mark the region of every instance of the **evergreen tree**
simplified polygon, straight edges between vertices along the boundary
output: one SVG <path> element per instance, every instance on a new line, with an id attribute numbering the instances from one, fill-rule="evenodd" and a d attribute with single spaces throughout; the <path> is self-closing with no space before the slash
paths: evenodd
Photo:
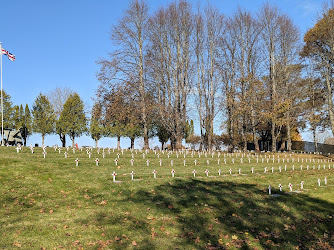
<path id="1" fill-rule="evenodd" d="M 90 134 L 92 138 L 95 142 L 95 146 L 97 149 L 98 145 L 98 140 L 100 140 L 103 135 L 102 115 L 101 103 L 96 102 L 93 107 L 92 110 L 90 126 Z"/>
<path id="2" fill-rule="evenodd" d="M 22 119 L 21 126 L 21 135 L 24 142 L 24 146 L 26 146 L 27 142 L 27 137 L 31 135 L 32 127 L 32 120 L 29 107 L 28 104 L 26 104 Z M 22 111 L 23 109 L 22 105 L 21 104 L 20 110 L 22 106 Z"/>
<path id="3" fill-rule="evenodd" d="M 161 143 L 161 150 L 165 149 L 164 148 L 164 144 L 167 143 L 170 137 L 170 133 L 162 124 L 158 122 L 156 126 L 156 134 L 158 138 L 160 143 Z"/>
<path id="4" fill-rule="evenodd" d="M 75 138 L 80 136 L 86 132 L 87 132 L 87 119 L 84 110 L 84 104 L 80 97 L 77 93 L 73 93 L 75 94 L 71 94 L 67 100 L 64 105 L 64 108 L 60 116 L 58 126 L 60 128 L 64 131 L 65 134 L 69 135 L 72 141 L 72 146 L 74 147 L 75 142 Z"/>
<path id="5" fill-rule="evenodd" d="M 54 128 L 55 118 L 54 111 L 51 104 L 46 96 L 40 93 L 36 99 L 33 105 L 33 122 L 34 132 L 39 133 L 41 133 L 42 137 L 42 146 L 44 145 L 44 141 L 45 135 L 50 134 L 54 132 Z"/>
<path id="6" fill-rule="evenodd" d="M 9 129 L 13 128 L 14 123 L 13 120 L 13 109 L 10 95 L 8 94 L 3 90 L 3 128 L 5 129 Z M 0 110 L 1 112 L 1 108 L 0 106 Z M 0 127 L 2 126 L 0 123 Z"/>
<path id="7" fill-rule="evenodd" d="M 14 105 L 13 109 L 13 113 L 14 129 L 16 130 L 20 129 L 21 125 L 20 112 L 19 107 L 18 105 Z"/>

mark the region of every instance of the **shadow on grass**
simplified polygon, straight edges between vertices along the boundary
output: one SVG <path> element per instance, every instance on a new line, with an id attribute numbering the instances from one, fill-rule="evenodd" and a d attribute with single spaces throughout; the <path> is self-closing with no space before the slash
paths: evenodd
<path id="1" fill-rule="evenodd" d="M 210 249 L 229 247 L 247 248 L 257 246 L 268 248 L 290 248 L 294 247 L 305 248 L 333 248 L 333 228 L 334 204 L 319 199 L 311 198 L 306 193 L 294 194 L 283 194 L 279 197 L 274 197 L 267 195 L 267 191 L 251 184 L 239 184 L 231 182 L 210 181 L 190 179 L 191 180 L 178 180 L 154 187 L 154 193 L 140 190 L 129 200 L 140 205 L 152 207 L 159 213 L 176 218 L 175 226 L 183 233 L 177 236 L 183 239 L 175 240 L 174 244 L 181 248 L 197 247 Z"/>

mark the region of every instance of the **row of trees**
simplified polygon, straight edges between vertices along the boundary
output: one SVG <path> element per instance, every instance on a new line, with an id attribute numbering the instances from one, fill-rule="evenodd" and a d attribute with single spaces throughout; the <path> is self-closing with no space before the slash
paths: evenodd
<path id="1" fill-rule="evenodd" d="M 118 137 L 118 147 L 121 137 L 130 137 L 132 147 L 136 137 L 142 136 L 144 140 L 144 148 L 149 148 L 149 137 L 157 136 L 163 145 L 170 140 L 171 148 L 181 149 L 183 138 L 208 150 L 220 145 L 222 141 L 232 150 L 236 148 L 247 150 L 247 142 L 253 142 L 256 149 L 260 149 L 259 140 L 264 149 L 279 150 L 286 149 L 291 150 L 291 141 L 300 139 L 299 130 L 310 129 L 316 136 L 318 129 L 334 128 L 333 92 L 334 56 L 334 11 L 333 4 L 325 9 L 314 27 L 307 32 L 302 43 L 299 30 L 290 18 L 274 6 L 267 3 L 262 6 L 257 13 L 251 13 L 239 7 L 232 16 L 226 16 L 217 9 L 209 5 L 204 8 L 194 9 L 189 2 L 183 0 L 174 2 L 151 13 L 147 4 L 141 0 L 133 0 L 116 25 L 111 28 L 111 39 L 115 48 L 108 57 L 99 60 L 100 70 L 97 75 L 100 82 L 91 115 L 90 129 L 87 128 L 87 118 L 83 115 L 80 119 L 84 122 L 76 122 L 68 118 L 80 114 L 82 102 L 76 94 L 69 91 L 65 93 L 56 91 L 48 97 L 41 95 L 37 98 L 33 107 L 34 130 L 44 135 L 51 132 L 57 132 L 64 146 L 66 134 L 73 139 L 89 130 L 92 137 L 96 142 L 103 136 Z M 50 109 L 49 129 L 38 130 L 47 119 L 44 115 L 39 119 L 38 114 Z M 200 136 L 195 136 L 190 116 L 196 116 L 200 127 Z M 225 132 L 220 136 L 214 135 L 214 128 L 218 121 Z"/>
<path id="2" fill-rule="evenodd" d="M 27 104 L 26 104 L 24 109 L 22 103 L 20 106 L 16 105 L 13 106 L 13 104 L 11 101 L 11 97 L 4 90 L 3 92 L 3 121 L 4 129 L 9 129 L 20 130 L 24 144 L 26 144 L 27 139 L 28 137 L 31 133 L 31 126 L 32 120 L 30 110 Z"/>
<path id="3" fill-rule="evenodd" d="M 116 135 L 115 130 L 127 130 L 126 126 L 131 126 L 133 138 L 140 135 L 144 137 L 144 147 L 149 148 L 148 139 L 152 130 L 164 140 L 169 139 L 173 148 L 180 149 L 184 138 L 193 141 L 186 132 L 189 110 L 197 113 L 200 129 L 200 146 L 211 151 L 215 142 L 214 123 L 218 113 L 223 114 L 222 126 L 226 132 L 220 138 L 233 150 L 238 147 L 246 151 L 248 142 L 253 142 L 258 150 L 260 140 L 274 151 L 286 148 L 291 151 L 291 141 L 300 139 L 299 131 L 308 127 L 315 134 L 319 128 L 323 129 L 330 124 L 334 129 L 333 93 L 333 51 L 334 37 L 333 6 L 326 8 L 315 27 L 309 30 L 304 38 L 305 44 L 301 42 L 299 30 L 290 18 L 273 5 L 266 3 L 255 14 L 240 8 L 230 17 L 223 14 L 217 9 L 209 5 L 196 11 L 190 3 L 183 0 L 174 2 L 151 13 L 145 1 L 133 0 L 116 25 L 111 28 L 111 39 L 115 47 L 108 58 L 99 59 L 100 70 L 97 76 L 101 84 L 97 90 L 96 106 L 99 113 L 97 124 Z"/>
<path id="4" fill-rule="evenodd" d="M 107 116 L 114 116 L 109 119 L 113 119 L 117 122 L 107 127 L 102 126 L 101 118 L 104 116 L 101 106 L 96 103 L 93 107 L 89 116 L 86 113 L 83 102 L 78 94 L 66 88 L 57 88 L 46 95 L 39 94 L 33 104 L 31 112 L 27 103 L 24 110 L 22 105 L 13 105 L 11 98 L 4 90 L 4 129 L 16 130 L 20 130 L 25 145 L 26 147 L 27 139 L 32 133 L 40 133 L 42 138 L 42 145 L 44 145 L 45 136 L 51 134 L 58 134 L 62 147 L 66 146 L 66 136 L 70 137 L 73 147 L 76 139 L 82 135 L 89 135 L 94 139 L 96 148 L 98 145 L 98 141 L 103 137 L 117 137 L 118 141 L 118 147 L 120 147 L 120 137 L 129 137 L 131 140 L 131 148 L 134 148 L 134 139 L 142 135 L 142 128 L 136 119 L 139 119 L 137 108 L 133 106 L 134 104 L 130 99 L 126 99 L 126 93 L 117 92 L 114 96 L 109 99 L 113 104 L 107 112 Z M 169 138 L 161 128 L 158 137 L 161 138 L 162 148 Z M 189 133 L 193 133 L 193 122 L 187 126 L 192 129 Z M 156 132 L 150 129 L 150 136 L 155 136 Z"/>
<path id="5" fill-rule="evenodd" d="M 41 94 L 38 95 L 33 104 L 31 112 L 27 103 L 24 110 L 22 104 L 20 106 L 16 105 L 13 106 L 9 95 L 3 90 L 4 102 L 4 129 L 11 129 L 20 130 L 25 147 L 26 145 L 28 136 L 32 134 L 33 132 L 42 134 L 42 146 L 44 143 L 45 135 L 57 133 L 59 136 L 63 147 L 65 147 L 67 134 L 71 138 L 73 147 L 75 138 L 80 136 L 88 131 L 88 120 L 85 113 L 83 102 L 78 94 L 66 89 L 60 89 L 58 88 L 49 94 L 49 96 Z"/>

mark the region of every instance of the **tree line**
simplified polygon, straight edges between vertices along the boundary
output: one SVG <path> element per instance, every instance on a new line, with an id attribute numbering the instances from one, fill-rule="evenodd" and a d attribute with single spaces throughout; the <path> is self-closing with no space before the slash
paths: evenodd
<path id="1" fill-rule="evenodd" d="M 108 57 L 99 60 L 100 70 L 97 75 L 101 84 L 98 88 L 96 102 L 99 112 L 99 124 L 110 133 L 121 137 L 122 129 L 131 126 L 133 130 L 133 138 L 143 135 L 145 148 L 149 147 L 148 139 L 152 130 L 163 141 L 170 141 L 172 148 L 180 149 L 185 138 L 190 142 L 199 144 L 201 149 L 211 150 L 222 142 L 229 146 L 230 151 L 238 148 L 246 151 L 248 142 L 252 142 L 259 151 L 259 140 L 269 149 L 273 151 L 285 149 L 291 150 L 291 140 L 301 140 L 300 131 L 306 129 L 311 130 L 315 138 L 318 131 L 328 128 L 334 129 L 333 100 L 333 77 L 334 33 L 333 2 L 324 9 L 315 26 L 306 33 L 302 43 L 300 31 L 291 18 L 269 3 L 265 3 L 255 14 L 239 7 L 232 16 L 226 16 L 213 6 L 208 5 L 204 8 L 193 6 L 187 1 L 182 0 L 173 2 L 150 13 L 148 4 L 141 0 L 133 0 L 118 21 L 111 29 L 110 38 L 114 46 Z M 196 113 L 201 135 L 186 135 L 189 111 L 193 117 Z M 220 137 L 214 134 L 214 125 L 218 118 L 224 131 Z"/>
<path id="2" fill-rule="evenodd" d="M 334 77 L 334 7 L 333 2 L 324 9 L 313 27 L 306 32 L 302 41 L 302 34 L 291 18 L 270 3 L 263 4 L 255 14 L 240 7 L 229 17 L 213 6 L 207 5 L 203 8 L 197 7 L 184 0 L 173 2 L 152 12 L 144 0 L 133 0 L 115 25 L 111 27 L 110 38 L 113 44 L 113 49 L 106 58 L 101 58 L 97 62 L 101 69 L 96 74 L 99 82 L 89 122 L 86 116 L 82 115 L 79 123 L 71 120 L 75 115 L 83 113 L 83 104 L 79 96 L 72 92 L 61 94 L 61 89 L 48 96 L 40 95 L 35 101 L 32 111 L 33 131 L 41 133 L 43 138 L 47 133 L 57 133 L 64 146 L 66 134 L 72 139 L 88 132 L 96 142 L 103 137 L 116 137 L 120 147 L 120 137 L 129 137 L 133 148 L 135 138 L 142 137 L 144 141 L 144 148 L 149 148 L 149 138 L 157 136 L 163 147 L 169 141 L 172 149 L 181 149 L 184 138 L 189 143 L 209 151 L 223 143 L 232 151 L 236 149 L 247 150 L 247 143 L 252 142 L 259 151 L 261 142 L 263 149 L 275 151 L 284 149 L 291 150 L 292 140 L 301 140 L 300 131 L 309 129 L 315 138 L 319 130 L 334 129 L 333 91 Z M 45 115 L 38 119 L 38 113 L 50 109 L 52 114 L 48 123 Z M 194 123 L 190 118 L 195 117 L 200 128 L 198 136 L 194 132 Z M 220 135 L 213 134 L 218 124 L 224 132 Z M 15 112 L 20 116 L 24 107 L 17 107 Z M 43 122 L 52 125 L 49 129 Z M 45 127 L 42 131 L 37 127 Z"/>
<path id="3" fill-rule="evenodd" d="M 88 133 L 88 120 L 84 108 L 84 104 L 79 95 L 71 90 L 65 88 L 63 89 L 57 88 L 46 95 L 40 93 L 36 98 L 31 109 L 29 107 L 27 103 L 24 110 L 22 103 L 20 106 L 12 104 L 10 95 L 3 91 L 4 103 L 4 129 L 15 130 L 19 130 L 22 137 L 24 146 L 26 146 L 28 137 L 33 133 L 40 133 L 42 137 L 42 145 L 44 145 L 45 136 L 51 134 L 58 134 L 63 147 L 66 145 L 66 135 L 68 135 L 72 141 L 73 147 L 75 143 L 75 138 L 87 133 Z"/>

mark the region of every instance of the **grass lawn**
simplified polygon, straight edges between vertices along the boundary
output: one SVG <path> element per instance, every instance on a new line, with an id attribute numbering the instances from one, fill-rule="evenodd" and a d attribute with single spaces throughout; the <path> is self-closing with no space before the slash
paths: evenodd
<path id="1" fill-rule="evenodd" d="M 272 248 L 287 249 L 300 248 L 329 249 L 334 247 L 334 165 L 327 157 L 296 154 L 275 154 L 273 164 L 273 154 L 244 155 L 241 163 L 241 154 L 230 155 L 226 154 L 202 155 L 188 153 L 185 158 L 183 154 L 155 152 L 151 151 L 144 156 L 142 151 L 122 151 L 105 150 L 105 158 L 94 148 L 90 159 L 85 150 L 76 152 L 68 151 L 68 158 L 64 157 L 64 147 L 60 153 L 52 148 L 47 148 L 47 154 L 44 160 L 41 148 L 36 148 L 33 155 L 28 147 L 17 153 L 15 147 L 0 147 L 0 249 L 58 249 L 62 248 L 89 249 L 172 249 L 231 249 L 236 248 L 265 249 Z M 268 185 L 272 186 L 272 195 L 268 194 Z M 117 174 L 115 183 L 112 175 L 113 171 Z M 288 183 L 292 184 L 293 192 L 289 191 Z M 79 166 L 75 165 L 75 158 L 79 158 Z M 171 169 L 175 169 L 175 179 L 171 173 Z M 283 191 L 279 192 L 279 184 L 283 185 Z M 153 175 L 153 170 L 157 171 L 156 180 Z M 300 181 L 305 183 L 302 191 Z M 99 166 L 94 160 L 99 157 Z M 135 180 L 131 181 L 132 170 Z M 114 161 L 118 158 L 117 167 Z M 193 169 L 197 172 L 194 178 Z M 221 176 L 217 175 L 221 168 Z M 132 156 L 134 161 L 131 167 Z M 207 176 L 205 170 L 209 171 Z"/>

